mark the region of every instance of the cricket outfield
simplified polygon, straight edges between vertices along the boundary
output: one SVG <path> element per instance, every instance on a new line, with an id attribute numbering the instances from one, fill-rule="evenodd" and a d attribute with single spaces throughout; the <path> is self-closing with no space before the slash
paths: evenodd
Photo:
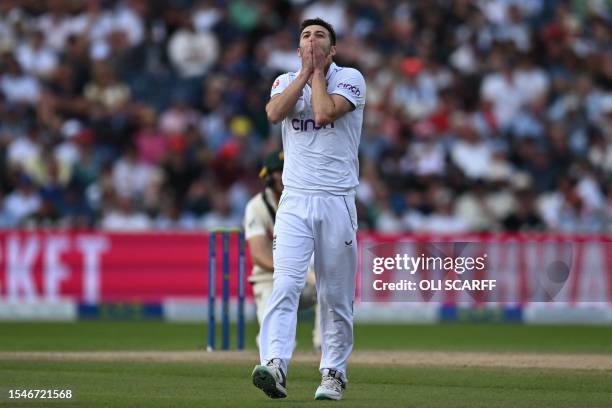
<path id="1" fill-rule="evenodd" d="M 309 350 L 309 324 L 301 324 L 298 333 L 298 350 L 288 376 L 288 398 L 281 401 L 268 399 L 251 384 L 250 373 L 257 359 L 254 343 L 255 326 L 247 325 L 247 350 L 209 353 L 203 350 L 206 327 L 200 324 L 174 324 L 158 322 L 80 322 L 76 323 L 0 323 L 0 406 L 175 407 L 267 407 L 277 404 L 289 407 L 324 405 L 330 404 L 312 399 L 319 380 L 317 356 Z M 536 326 L 489 324 L 442 324 L 438 325 L 357 325 L 355 332 L 356 345 L 349 367 L 350 384 L 340 405 L 356 407 L 611 407 L 612 400 L 612 328 L 593 326 Z M 74 397 L 69 400 L 9 399 L 9 389 L 70 389 Z"/>

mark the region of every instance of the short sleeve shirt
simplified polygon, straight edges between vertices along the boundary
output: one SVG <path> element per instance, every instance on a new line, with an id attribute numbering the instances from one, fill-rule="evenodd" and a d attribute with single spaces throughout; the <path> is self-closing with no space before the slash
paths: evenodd
<path id="1" fill-rule="evenodd" d="M 340 67 L 332 63 L 326 75 L 327 90 L 330 95 L 335 94 L 344 96 L 355 108 L 326 126 L 316 127 L 311 102 L 312 91 L 310 85 L 305 86 L 294 108 L 282 122 L 282 136 L 285 159 L 283 175 L 283 182 L 286 187 L 302 190 L 315 190 L 329 192 L 333 194 L 344 195 L 352 191 L 358 184 L 359 165 L 358 156 L 366 94 L 366 85 L 362 74 L 354 68 Z M 271 97 L 280 93 L 297 77 L 297 73 L 286 73 L 275 79 L 271 91 Z"/>

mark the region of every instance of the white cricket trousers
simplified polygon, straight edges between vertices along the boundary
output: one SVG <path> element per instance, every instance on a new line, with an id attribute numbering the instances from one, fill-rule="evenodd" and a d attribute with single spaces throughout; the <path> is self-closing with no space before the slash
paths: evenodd
<path id="1" fill-rule="evenodd" d="M 317 294 L 321 312 L 322 355 L 319 370 L 327 368 L 339 370 L 347 381 L 347 361 L 353 346 L 353 305 L 357 264 L 357 244 L 356 240 L 357 218 L 354 193 L 344 196 L 333 195 L 325 192 L 302 192 L 285 188 L 279 203 L 274 230 L 273 257 L 274 263 L 274 281 L 272 293 L 268 301 L 260 332 L 260 358 L 263 365 L 273 358 L 280 358 L 285 374 L 293 351 L 295 342 L 299 296 L 304 286 L 310 259 L 314 250 Z"/>
<path id="2" fill-rule="evenodd" d="M 256 306 L 256 315 L 258 323 L 261 327 L 268 300 L 272 293 L 273 287 L 273 282 L 271 281 L 263 281 L 255 283 L 252 288 Z M 320 316 L 320 308 L 318 302 L 314 308 L 315 317 L 312 335 L 312 344 L 314 349 L 319 349 L 321 345 Z M 258 333 L 255 340 L 258 347 L 260 346 L 260 334 Z M 315 282 L 314 276 L 312 276 L 310 271 L 307 275 L 307 282 L 310 278 Z"/>

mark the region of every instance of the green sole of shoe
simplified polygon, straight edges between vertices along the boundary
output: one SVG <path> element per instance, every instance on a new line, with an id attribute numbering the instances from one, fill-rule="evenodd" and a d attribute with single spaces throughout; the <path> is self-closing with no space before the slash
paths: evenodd
<path id="1" fill-rule="evenodd" d="M 253 383 L 256 387 L 260 389 L 268 396 L 273 399 L 284 398 L 288 395 L 277 388 L 275 379 L 268 371 L 265 367 L 260 366 L 255 368 L 252 375 Z"/>

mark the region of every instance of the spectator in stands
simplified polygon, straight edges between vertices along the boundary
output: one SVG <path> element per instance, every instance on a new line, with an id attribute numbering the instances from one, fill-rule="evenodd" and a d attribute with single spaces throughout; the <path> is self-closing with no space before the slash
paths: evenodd
<path id="1" fill-rule="evenodd" d="M 218 43 L 216 37 L 209 31 L 197 31 L 189 14 L 184 14 L 181 19 L 181 27 L 170 37 L 168 45 L 168 55 L 173 66 L 182 77 L 187 77 L 202 76 L 209 70 L 216 60 L 218 56 Z"/>
<path id="2" fill-rule="evenodd" d="M 13 192 L 7 195 L 4 200 L 4 207 L 3 212 L 13 225 L 17 226 L 29 216 L 33 215 L 41 208 L 42 202 L 41 198 L 36 191 L 36 187 L 32 181 L 25 175 L 21 175 Z"/>
<path id="3" fill-rule="evenodd" d="M 152 222 L 146 214 L 136 209 L 134 206 L 133 200 L 129 197 L 117 195 L 114 200 L 113 206 L 106 211 L 102 217 L 100 227 L 105 230 L 114 231 L 143 231 L 151 228 Z"/>

